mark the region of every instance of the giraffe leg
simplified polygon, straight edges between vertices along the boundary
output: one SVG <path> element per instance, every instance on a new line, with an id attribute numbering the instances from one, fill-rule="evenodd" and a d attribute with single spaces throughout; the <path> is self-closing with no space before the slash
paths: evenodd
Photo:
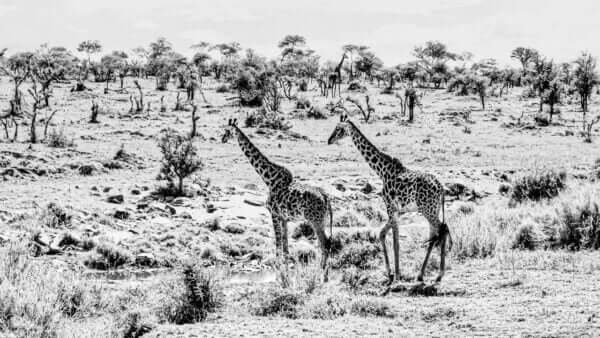
<path id="1" fill-rule="evenodd" d="M 279 258 L 281 254 L 282 250 L 281 241 L 281 219 L 278 215 L 274 214 L 272 214 L 272 220 L 274 231 L 275 238 L 276 252 L 276 257 Z"/>
<path id="2" fill-rule="evenodd" d="M 423 276 L 425 273 L 426 266 L 430 255 L 434 245 L 435 245 L 435 242 L 434 241 L 430 241 L 428 247 L 422 266 L 420 271 L 417 277 L 417 280 L 421 282 L 423 281 Z"/>
<path id="3" fill-rule="evenodd" d="M 386 235 L 389 230 L 392 226 L 393 222 L 393 218 L 390 218 L 387 223 L 381 230 L 379 234 L 379 238 L 382 246 L 384 258 L 386 269 L 386 271 L 388 278 L 392 279 L 392 277 L 387 249 L 386 240 Z"/>
<path id="4" fill-rule="evenodd" d="M 399 257 L 399 231 L 397 222 L 394 222 L 392 227 L 393 237 L 394 262 L 394 280 L 398 280 L 399 276 L 400 276 Z"/>
<path id="5" fill-rule="evenodd" d="M 286 219 L 282 219 L 280 223 L 281 233 L 281 242 L 283 257 L 286 262 L 286 264 L 289 257 L 288 238 L 288 233 L 287 228 L 288 230 L 287 223 L 288 223 Z"/>
<path id="6" fill-rule="evenodd" d="M 436 282 L 440 283 L 445 273 L 445 263 L 446 249 L 446 245 L 447 233 L 443 232 L 440 237 L 441 237 L 440 242 L 440 270 L 438 275 L 436 279 Z"/>

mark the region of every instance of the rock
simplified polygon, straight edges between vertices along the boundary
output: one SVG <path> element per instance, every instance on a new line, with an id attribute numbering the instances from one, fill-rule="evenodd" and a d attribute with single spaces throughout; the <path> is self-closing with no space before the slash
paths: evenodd
<path id="1" fill-rule="evenodd" d="M 244 198 L 244 203 L 254 206 L 263 206 L 264 204 L 264 202 L 260 201 L 256 201 L 245 199 Z"/>
<path id="2" fill-rule="evenodd" d="M 83 176 L 89 176 L 93 174 L 96 169 L 94 166 L 90 165 L 81 165 L 78 170 L 79 174 Z"/>
<path id="3" fill-rule="evenodd" d="M 374 187 L 368 182 L 367 182 L 364 187 L 359 190 L 365 194 L 368 194 L 374 191 Z"/>
<path id="4" fill-rule="evenodd" d="M 176 209 L 173 207 L 169 205 L 165 205 L 166 212 L 167 210 L 171 215 L 175 215 L 176 213 Z"/>
<path id="5" fill-rule="evenodd" d="M 212 213 L 216 211 L 216 207 L 211 203 L 210 203 L 206 205 L 206 209 L 208 213 Z"/>
<path id="6" fill-rule="evenodd" d="M 342 183 L 338 182 L 334 182 L 333 185 L 337 190 L 341 192 L 345 192 L 346 190 L 345 186 Z"/>
<path id="7" fill-rule="evenodd" d="M 113 215 L 113 217 L 117 219 L 124 220 L 128 219 L 130 217 L 130 213 L 128 211 L 124 210 L 116 210 Z"/>
<path id="8" fill-rule="evenodd" d="M 432 141 L 428 138 L 421 141 L 423 142 L 421 143 L 426 144 L 430 144 L 431 142 Z"/>
<path id="9" fill-rule="evenodd" d="M 256 191 L 258 190 L 258 186 L 256 184 L 252 183 L 248 183 L 243 186 L 243 188 L 249 190 Z"/>
<path id="10" fill-rule="evenodd" d="M 104 190 L 103 191 L 104 193 L 108 193 L 112 188 L 110 187 L 106 187 L 102 189 Z"/>
<path id="11" fill-rule="evenodd" d="M 153 267 L 157 265 L 157 261 L 154 255 L 150 253 L 141 253 L 135 256 L 135 264 L 142 267 Z"/>
<path id="12" fill-rule="evenodd" d="M 136 189 L 132 189 L 131 192 L 132 195 L 139 195 L 141 194 L 140 190 Z"/>
<path id="13" fill-rule="evenodd" d="M 119 195 L 114 195 L 110 196 L 107 198 L 107 202 L 117 204 L 122 204 L 124 201 L 124 196 L 121 194 L 117 194 Z"/>

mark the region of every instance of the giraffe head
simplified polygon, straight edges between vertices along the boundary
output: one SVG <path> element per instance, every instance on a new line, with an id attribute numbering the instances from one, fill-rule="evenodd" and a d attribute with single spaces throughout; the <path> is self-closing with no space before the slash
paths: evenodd
<path id="1" fill-rule="evenodd" d="M 223 135 L 221 139 L 223 143 L 227 143 L 229 139 L 233 138 L 235 134 L 235 130 L 237 127 L 237 119 L 228 119 L 228 124 L 225 128 L 224 134 Z"/>
<path id="2" fill-rule="evenodd" d="M 340 117 L 340 121 L 336 126 L 334 130 L 328 140 L 328 144 L 330 145 L 337 142 L 347 136 L 351 136 L 351 126 L 350 122 L 347 117 L 347 115 L 341 115 Z"/>

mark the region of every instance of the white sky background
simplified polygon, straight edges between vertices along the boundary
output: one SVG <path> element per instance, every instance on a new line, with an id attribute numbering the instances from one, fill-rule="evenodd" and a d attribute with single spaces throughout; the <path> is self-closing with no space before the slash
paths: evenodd
<path id="1" fill-rule="evenodd" d="M 186 55 L 191 55 L 190 45 L 199 41 L 218 42 L 239 41 L 244 48 L 252 48 L 262 55 L 273 57 L 278 53 L 277 44 L 285 34 L 299 34 L 305 36 L 309 46 L 322 56 L 322 61 L 339 59 L 342 45 L 348 43 L 368 45 L 388 65 L 409 61 L 413 47 L 427 40 L 438 40 L 447 44 L 450 50 L 456 52 L 471 51 L 477 59 L 494 57 L 502 64 L 510 62 L 510 51 L 517 46 L 528 46 L 536 48 L 543 54 L 558 61 L 570 61 L 586 49 L 600 57 L 600 1 L 592 0 L 497 0 L 348 0 L 342 1 L 320 0 L 96 0 L 0 0 L 0 48 L 9 47 L 9 53 L 34 49 L 45 42 L 74 50 L 80 41 L 89 39 L 100 40 L 104 47 L 103 53 L 118 50 L 128 51 L 137 46 L 147 46 L 150 41 L 162 35 L 173 43 L 174 49 Z"/>

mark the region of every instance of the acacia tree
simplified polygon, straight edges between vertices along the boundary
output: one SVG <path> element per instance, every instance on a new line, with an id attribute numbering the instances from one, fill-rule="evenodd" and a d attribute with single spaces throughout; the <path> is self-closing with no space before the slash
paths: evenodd
<path id="1" fill-rule="evenodd" d="M 540 55 L 538 51 L 535 49 L 527 47 L 516 47 L 511 53 L 511 58 L 518 60 L 521 64 L 524 72 L 526 71 L 530 63 L 535 61 L 535 60 L 539 59 Z"/>
<path id="2" fill-rule="evenodd" d="M 583 122 L 585 126 L 586 115 L 588 108 L 589 97 L 591 96 L 593 87 L 599 83 L 598 73 L 596 71 L 596 59 L 590 54 L 584 52 L 575 62 L 576 67 L 573 74 L 574 78 L 573 84 L 580 97 L 580 103 L 583 113 Z"/>
<path id="3" fill-rule="evenodd" d="M 416 65 L 428 74 L 429 80 L 433 82 L 438 89 L 447 72 L 447 62 L 451 60 L 456 60 L 460 58 L 460 56 L 449 51 L 446 45 L 438 41 L 428 41 L 422 46 L 414 47 L 413 54 L 417 59 Z"/>
<path id="4" fill-rule="evenodd" d="M 85 74 L 85 78 L 86 80 L 89 73 L 91 63 L 91 55 L 99 53 L 102 51 L 102 47 L 101 43 L 97 40 L 88 40 L 80 42 L 77 48 L 77 51 L 87 54 L 87 63 L 84 64 Z"/>
<path id="5" fill-rule="evenodd" d="M 369 48 L 367 46 L 361 45 L 349 44 L 345 44 L 347 45 L 342 46 L 342 50 L 349 56 L 349 62 L 350 66 L 349 73 L 349 83 L 353 80 L 355 75 L 353 70 L 354 62 L 354 58 L 358 56 L 359 56 L 361 51 L 365 51 Z"/>
<path id="6" fill-rule="evenodd" d="M 217 44 L 212 46 L 209 50 L 217 50 L 222 56 L 221 61 L 215 64 L 214 72 L 215 74 L 215 79 L 219 80 L 222 76 L 224 74 L 232 73 L 234 69 L 234 59 L 238 57 L 238 53 L 241 51 L 241 47 L 239 43 L 235 42 L 228 43 L 223 43 Z"/>
<path id="7" fill-rule="evenodd" d="M 297 35 L 286 35 L 278 44 L 278 46 L 281 50 L 281 64 L 289 56 L 293 56 L 298 54 L 302 54 L 304 48 L 306 44 L 306 40 L 303 36 Z"/>
<path id="8" fill-rule="evenodd" d="M 552 60 L 549 61 L 541 57 L 537 57 L 539 58 L 534 59 L 531 66 L 528 70 L 527 80 L 532 86 L 532 87 L 537 93 L 540 99 L 539 104 L 539 112 L 542 112 L 542 108 L 544 101 L 545 91 L 549 89 L 553 80 L 557 78 L 558 74 L 557 70 Z"/>
<path id="9" fill-rule="evenodd" d="M 34 54 L 30 52 L 22 52 L 12 55 L 6 62 L 6 66 L 0 67 L 0 72 L 11 78 L 11 79 L 14 84 L 13 99 L 9 101 L 10 108 L 6 116 L 16 116 L 20 114 L 22 107 L 22 95 L 20 91 L 20 87 L 23 83 L 23 82 L 29 78 L 31 74 L 32 64 Z"/>
<path id="10" fill-rule="evenodd" d="M 36 52 L 31 63 L 31 70 L 32 80 L 39 83 L 41 87 L 39 95 L 43 98 L 39 105 L 45 107 L 49 107 L 49 98 L 51 95 L 51 86 L 52 82 L 63 79 L 74 70 L 77 59 L 64 47 L 48 47 L 45 43 Z"/>
<path id="11" fill-rule="evenodd" d="M 375 72 L 383 67 L 383 63 L 374 53 L 369 50 L 365 48 L 359 52 L 359 58 L 355 62 L 355 68 L 357 72 L 365 74 L 363 75 L 371 80 L 372 80 Z"/>

